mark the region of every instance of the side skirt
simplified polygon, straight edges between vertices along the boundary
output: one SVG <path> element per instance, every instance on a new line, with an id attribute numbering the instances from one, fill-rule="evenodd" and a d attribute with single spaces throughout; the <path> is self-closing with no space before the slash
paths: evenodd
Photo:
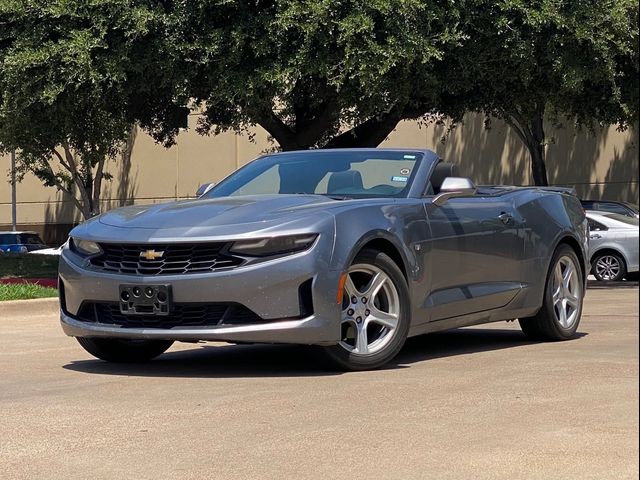
<path id="1" fill-rule="evenodd" d="M 532 309 L 511 310 L 507 311 L 503 310 L 484 312 L 445 319 L 424 324 L 412 327 L 409 333 L 409 337 L 440 331 L 488 323 L 511 320 L 535 315 L 539 309 Z"/>

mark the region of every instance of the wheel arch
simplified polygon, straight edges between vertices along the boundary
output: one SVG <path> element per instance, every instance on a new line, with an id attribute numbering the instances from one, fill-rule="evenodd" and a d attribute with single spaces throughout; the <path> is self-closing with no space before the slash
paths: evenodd
<path id="1" fill-rule="evenodd" d="M 385 232 L 372 232 L 362 237 L 355 245 L 349 259 L 349 264 L 351 264 L 357 255 L 364 249 L 373 249 L 384 253 L 391 258 L 401 271 L 406 281 L 409 282 L 406 255 L 393 237 Z"/>
<path id="2" fill-rule="evenodd" d="M 586 282 L 586 280 L 588 273 L 586 263 L 586 258 L 583 250 L 578 240 L 570 235 L 565 235 L 559 239 L 553 250 L 554 253 L 560 245 L 568 245 L 574 252 L 578 258 L 580 262 L 580 266 L 584 281 Z"/>

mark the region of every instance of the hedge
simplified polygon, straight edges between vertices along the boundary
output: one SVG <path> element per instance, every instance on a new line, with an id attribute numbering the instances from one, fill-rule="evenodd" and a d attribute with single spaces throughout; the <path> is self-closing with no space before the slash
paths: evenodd
<path id="1" fill-rule="evenodd" d="M 57 278 L 59 256 L 55 255 L 44 255 L 24 253 L 0 253 L 0 278 Z"/>

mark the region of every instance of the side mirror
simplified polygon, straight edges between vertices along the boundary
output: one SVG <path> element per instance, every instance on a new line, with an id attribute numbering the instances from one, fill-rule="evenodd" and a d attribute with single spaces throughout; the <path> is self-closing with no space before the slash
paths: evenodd
<path id="1" fill-rule="evenodd" d="M 439 194 L 434 197 L 432 203 L 437 206 L 443 206 L 449 199 L 454 198 L 473 196 L 476 191 L 476 186 L 470 179 L 461 177 L 446 177 L 444 180 L 440 188 Z"/>
<path id="2" fill-rule="evenodd" d="M 196 197 L 200 197 L 204 195 L 210 191 L 215 185 L 215 183 L 211 182 L 213 183 L 206 183 L 202 185 L 197 189 L 196 193 Z"/>

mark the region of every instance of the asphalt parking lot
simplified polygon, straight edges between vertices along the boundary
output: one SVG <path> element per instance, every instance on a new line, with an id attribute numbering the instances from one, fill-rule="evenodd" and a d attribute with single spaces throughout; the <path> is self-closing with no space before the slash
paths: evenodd
<path id="1" fill-rule="evenodd" d="M 609 479 L 638 478 L 638 286 L 633 286 L 589 289 L 578 339 L 559 343 L 530 343 L 524 340 L 516 323 L 501 323 L 410 339 L 393 368 L 373 372 L 341 373 L 325 371 L 314 354 L 302 347 L 211 344 L 178 344 L 152 364 L 134 366 L 111 365 L 93 359 L 61 331 L 52 301 L 0 305 L 0 477 L 4 479 L 125 479 L 244 479 L 248 478 L 453 479 L 472 478 Z"/>

